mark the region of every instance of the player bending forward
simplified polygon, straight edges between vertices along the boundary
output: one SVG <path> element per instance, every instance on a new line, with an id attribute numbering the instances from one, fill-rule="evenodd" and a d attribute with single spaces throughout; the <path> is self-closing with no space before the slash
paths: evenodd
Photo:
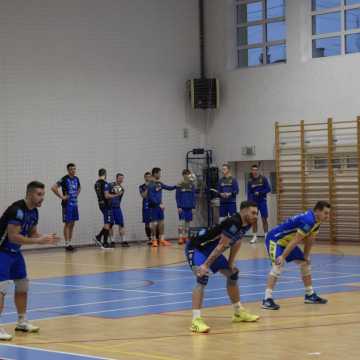
<path id="1" fill-rule="evenodd" d="M 240 295 L 238 285 L 239 270 L 235 266 L 236 257 L 239 251 L 241 244 L 240 240 L 251 227 L 257 219 L 257 214 L 258 210 L 254 202 L 243 201 L 240 206 L 240 212 L 233 215 L 214 227 L 207 230 L 202 230 L 187 243 L 185 253 L 189 264 L 196 277 L 196 285 L 193 290 L 192 299 L 193 318 L 192 321 L 191 331 L 198 333 L 204 333 L 209 332 L 210 328 L 204 321 L 201 316 L 201 311 L 204 295 L 204 291 L 209 279 L 209 269 L 214 273 L 219 271 L 227 278 L 227 291 L 234 308 L 233 322 L 256 322 L 260 317 L 252 314 L 245 310 L 240 302 Z M 223 255 L 224 251 L 230 247 L 230 253 L 228 259 Z"/>
<path id="2" fill-rule="evenodd" d="M 326 304 L 327 300 L 320 297 L 313 291 L 310 261 L 310 254 L 313 243 L 318 233 L 321 223 L 329 220 L 330 214 L 330 204 L 325 201 L 318 201 L 313 210 L 311 209 L 303 213 L 293 216 L 274 228 L 267 234 L 265 242 L 266 248 L 272 263 L 272 268 L 269 275 L 264 299 L 262 303 L 262 308 L 270 310 L 277 310 L 281 307 L 274 302 L 272 295 L 273 290 L 284 266 L 285 262 L 291 262 L 293 261 L 299 265 L 305 289 L 305 298 L 304 300 L 306 304 Z M 304 244 L 304 251 L 298 246 L 302 241 Z"/>

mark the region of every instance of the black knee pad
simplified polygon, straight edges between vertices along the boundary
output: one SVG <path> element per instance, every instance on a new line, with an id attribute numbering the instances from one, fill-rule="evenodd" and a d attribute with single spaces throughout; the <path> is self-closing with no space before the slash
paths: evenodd
<path id="1" fill-rule="evenodd" d="M 238 281 L 239 277 L 239 271 L 237 268 L 236 271 L 229 277 L 231 281 Z"/>
<path id="2" fill-rule="evenodd" d="M 203 286 L 206 286 L 208 282 L 209 278 L 209 276 L 207 275 L 205 275 L 201 277 L 197 277 L 197 283 Z"/>

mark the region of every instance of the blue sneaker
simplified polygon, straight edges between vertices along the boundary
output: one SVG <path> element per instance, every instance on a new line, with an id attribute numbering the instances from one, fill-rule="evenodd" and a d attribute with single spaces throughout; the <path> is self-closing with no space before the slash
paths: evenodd
<path id="1" fill-rule="evenodd" d="M 263 309 L 272 310 L 278 310 L 280 309 L 280 305 L 276 304 L 272 298 L 267 298 L 269 299 L 264 299 L 262 303 L 262 307 Z"/>
<path id="2" fill-rule="evenodd" d="M 329 300 L 319 297 L 315 292 L 311 295 L 305 295 L 304 303 L 307 304 L 326 304 L 328 301 Z"/>

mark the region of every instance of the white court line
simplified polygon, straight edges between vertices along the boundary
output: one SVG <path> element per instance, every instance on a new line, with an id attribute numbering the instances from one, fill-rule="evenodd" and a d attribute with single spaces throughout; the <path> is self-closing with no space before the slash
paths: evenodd
<path id="1" fill-rule="evenodd" d="M 68 287 L 82 289 L 106 290 L 109 291 L 122 291 L 127 292 L 144 293 L 155 294 L 172 295 L 172 293 L 167 293 L 155 291 L 138 290 L 132 289 L 112 288 L 102 287 L 90 286 L 80 285 L 76 285 L 62 284 L 46 282 L 41 282 L 31 281 L 32 284 L 49 286 L 60 287 Z"/>
<path id="2" fill-rule="evenodd" d="M 43 352 L 58 354 L 68 355 L 75 356 L 81 358 L 86 358 L 100 360 L 115 360 L 115 359 L 99 357 L 90 355 L 79 354 L 68 352 L 59 351 L 43 349 L 41 348 L 37 348 L 26 346 L 20 345 L 4 344 L 0 344 L 0 350 L 2 345 L 3 346 L 15 348 L 19 348 L 23 349 L 28 350 Z"/>
<path id="3" fill-rule="evenodd" d="M 166 296 L 177 296 L 181 295 L 192 294 L 192 291 L 187 291 L 185 292 L 180 292 L 169 294 L 164 293 L 159 295 L 139 297 L 133 298 L 127 298 L 115 300 L 107 300 L 98 302 L 94 302 L 74 304 L 61 306 L 57 306 L 44 308 L 37 308 L 29 309 L 28 312 L 35 312 L 48 311 L 76 307 L 105 304 L 114 303 L 119 303 L 127 301 L 136 300 L 140 300 L 152 298 L 156 298 Z M 343 276 L 339 277 L 314 278 L 313 281 L 326 280 L 330 280 L 342 278 L 352 277 L 353 274 Z M 240 286 L 240 291 L 244 288 L 251 288 L 264 287 L 265 284 L 256 284 L 252 285 L 248 285 Z M 226 288 L 216 288 L 214 289 L 206 289 L 206 292 L 226 291 Z M 279 285 L 294 283 L 294 281 L 285 281 L 283 282 L 279 282 Z M 333 284 L 335 285 L 317 286 L 317 288 L 327 286 L 342 286 L 347 284 Z M 10 315 L 17 314 L 17 312 L 7 312 L 1 315 Z M 278 292 L 289 291 L 286 289 L 284 290 L 278 290 L 273 292 Z M 242 297 L 250 295 L 248 294 L 241 294 Z M 113 311 L 111 310 L 104 310 L 107 311 Z M 300 277 L 298 281 L 301 281 Z"/>
<path id="4" fill-rule="evenodd" d="M 173 305 L 184 304 L 193 302 L 191 300 L 187 300 L 185 301 L 175 302 L 155 304 L 149 305 L 138 306 L 123 308 L 119 308 L 115 309 L 81 313 L 68 315 L 56 316 L 46 317 L 37 319 L 38 321 L 63 318 L 67 318 L 85 316 L 112 312 L 132 310 L 148 308 L 155 307 Z M 303 290 L 303 288 L 293 288 L 291 289 L 277 290 L 273 293 L 279 293 L 295 291 Z M 209 298 L 205 299 L 205 301 L 217 300 L 228 299 L 228 296 L 221 296 L 223 297 Z M 242 297 L 245 297 L 257 295 L 261 295 L 265 292 L 257 292 L 253 293 L 243 294 Z M 316 288 L 329 288 L 338 286 L 338 284 L 334 285 L 327 285 L 319 286 Z M 4 322 L 4 324 L 15 324 L 15 322 L 8 323 Z"/>

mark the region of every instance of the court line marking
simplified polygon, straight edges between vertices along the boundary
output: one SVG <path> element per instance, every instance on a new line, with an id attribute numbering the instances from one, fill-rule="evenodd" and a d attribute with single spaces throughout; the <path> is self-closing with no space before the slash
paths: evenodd
<path id="1" fill-rule="evenodd" d="M 68 305 L 38 308 L 31 308 L 26 312 L 41 312 L 76 307 L 105 304 L 126 302 L 127 301 L 148 299 L 151 298 L 158 298 L 164 296 L 176 296 L 190 294 L 193 292 L 191 291 L 184 291 L 186 292 L 166 293 L 160 293 L 159 295 L 129 298 L 120 299 L 114 300 L 106 300 L 98 302 L 94 302 L 73 304 Z M 350 277 L 360 277 L 360 275 L 352 274 L 336 277 L 318 278 L 314 278 L 313 281 L 326 280 L 332 280 Z M 256 284 L 252 285 L 246 285 L 240 286 L 240 292 L 242 288 L 252 288 L 263 287 L 267 284 Z M 223 291 L 227 288 L 215 288 L 213 289 L 207 289 L 206 292 L 210 292 Z M 6 315 L 10 315 L 17 314 L 15 310 L 14 312 L 3 312 L 2 316 Z M 279 282 L 279 285 L 292 283 L 295 281 L 285 281 L 283 282 Z M 348 286 L 345 284 L 332 284 L 332 286 Z M 246 293 L 241 295 L 242 297 L 248 295 Z M 302 281 L 299 277 L 298 281 L 301 282 Z M 80 291 L 85 289 L 76 289 Z M 318 289 L 321 286 L 317 286 Z M 84 288 L 87 289 L 87 287 Z"/>
<path id="2" fill-rule="evenodd" d="M 172 295 L 172 293 L 168 293 L 155 291 L 149 291 L 143 290 L 129 289 L 101 287 L 94 286 L 78 285 L 62 284 L 46 282 L 31 281 L 32 284 L 49 286 L 58 287 L 68 287 L 82 289 L 106 290 L 111 291 L 118 291 L 131 292 L 142 293 L 157 294 L 168 295 Z"/>
<path id="3" fill-rule="evenodd" d="M 44 348 L 38 348 L 27 346 L 22 345 L 4 344 L 0 344 L 0 349 L 1 351 L 1 347 L 5 347 L 20 348 L 22 349 L 35 351 L 52 353 L 59 354 L 75 356 L 81 358 L 86 358 L 100 360 L 115 360 L 115 359 L 99 357 L 91 355 L 79 354 L 74 353 L 70 352 L 59 351 L 43 349 Z"/>
<path id="4" fill-rule="evenodd" d="M 140 306 L 121 308 L 88 312 L 74 314 L 46 317 L 37 319 L 37 321 L 73 317 L 85 316 L 98 314 L 103 313 L 107 313 L 119 311 L 127 311 L 131 310 L 148 308 L 165 306 L 182 304 L 191 303 L 193 300 L 188 300 L 184 301 L 165 303 L 153 304 Z M 292 289 L 275 290 L 274 293 L 280 293 L 303 290 L 303 288 L 290 288 Z M 209 298 L 204 299 L 206 302 L 219 300 L 228 299 L 228 296 L 221 296 L 223 297 Z M 258 292 L 245 294 L 241 294 L 242 298 L 257 295 L 261 295 L 265 292 L 261 291 L 263 292 Z M 325 288 L 338 287 L 340 284 L 333 284 L 331 285 L 325 285 L 317 286 L 317 288 Z M 5 324 L 15 324 L 15 322 L 2 322 Z M 175 311 L 174 309 L 169 311 Z M 187 308 L 183 310 L 188 310 Z M 162 312 L 166 312 L 165 310 Z"/>

